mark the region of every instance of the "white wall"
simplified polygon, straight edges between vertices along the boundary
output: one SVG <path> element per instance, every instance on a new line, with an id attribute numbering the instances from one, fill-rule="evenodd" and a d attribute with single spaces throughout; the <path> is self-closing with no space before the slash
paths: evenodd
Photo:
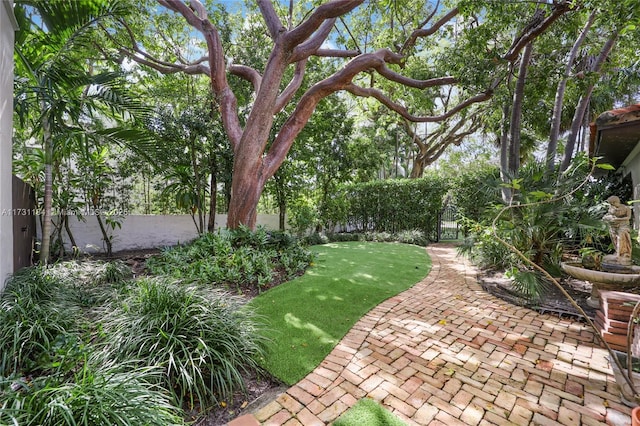
<path id="1" fill-rule="evenodd" d="M 189 241 L 197 237 L 196 228 L 190 215 L 130 215 L 123 218 L 121 228 L 116 228 L 113 232 L 113 252 L 170 246 Z M 75 217 L 71 217 L 69 221 L 71 230 L 77 245 L 81 252 L 92 253 L 104 252 L 105 249 L 98 223 L 95 216 L 86 216 L 86 222 L 78 221 Z M 278 215 L 259 215 L 257 219 L 257 224 L 273 230 L 278 229 Z M 216 230 L 226 224 L 226 215 L 216 215 Z M 65 245 L 69 251 L 71 246 L 67 239 Z"/>
<path id="2" fill-rule="evenodd" d="M 623 164 L 623 174 L 631 174 L 633 189 L 633 196 L 634 200 L 640 199 L 640 153 L 638 149 L 634 149 L 631 153 L 625 160 Z M 640 229 L 640 203 L 633 203 L 634 219 L 634 227 L 636 230 Z M 631 200 L 622 200 L 626 202 Z"/>
<path id="3" fill-rule="evenodd" d="M 4 289 L 5 280 L 13 271 L 13 224 L 10 212 L 12 208 L 12 143 L 11 138 L 12 134 L 13 98 L 13 60 L 14 32 L 17 28 L 13 11 L 13 0 L 2 0 L 0 7 L 0 292 Z"/>

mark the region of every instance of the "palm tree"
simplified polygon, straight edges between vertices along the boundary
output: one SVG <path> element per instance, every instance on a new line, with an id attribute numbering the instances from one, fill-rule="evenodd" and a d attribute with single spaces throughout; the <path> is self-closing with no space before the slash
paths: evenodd
<path id="1" fill-rule="evenodd" d="M 93 45 L 99 25 L 127 13 L 127 9 L 117 1 L 109 0 L 83 1 L 73 0 L 34 0 L 17 2 L 16 9 L 20 30 L 16 35 L 15 53 L 16 61 L 15 107 L 21 125 L 30 129 L 31 136 L 41 141 L 44 154 L 44 182 L 42 232 L 42 241 L 40 251 L 40 263 L 45 264 L 49 263 L 52 217 L 54 152 L 62 146 L 73 148 L 73 144 L 61 144 L 63 140 L 89 134 L 119 138 L 128 135 L 119 127 L 99 130 L 90 124 L 107 113 L 112 118 L 121 117 L 111 122 L 117 124 L 123 121 L 126 115 L 125 110 L 135 105 L 122 91 L 120 74 L 112 72 L 94 72 L 88 53 L 94 51 Z"/>

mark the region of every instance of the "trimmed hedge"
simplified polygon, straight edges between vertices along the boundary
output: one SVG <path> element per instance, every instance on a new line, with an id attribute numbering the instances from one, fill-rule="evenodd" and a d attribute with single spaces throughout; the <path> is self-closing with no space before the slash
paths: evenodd
<path id="1" fill-rule="evenodd" d="M 345 186 L 335 195 L 342 205 L 343 214 L 338 222 L 346 225 L 352 230 L 363 232 L 367 231 L 396 233 L 411 230 L 420 230 L 426 235 L 432 235 L 436 229 L 438 217 L 438 212 L 442 209 L 444 200 L 448 187 L 444 179 L 437 177 L 428 178 L 375 181 Z"/>

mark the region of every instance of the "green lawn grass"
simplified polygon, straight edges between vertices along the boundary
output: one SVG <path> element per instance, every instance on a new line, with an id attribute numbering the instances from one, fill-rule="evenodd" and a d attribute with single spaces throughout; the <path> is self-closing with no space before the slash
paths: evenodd
<path id="1" fill-rule="evenodd" d="M 274 288 L 253 299 L 250 304 L 267 322 L 269 344 L 262 365 L 273 375 L 288 384 L 294 384 L 315 368 L 329 353 L 353 325 L 368 311 L 383 301 L 409 288 L 427 275 L 431 267 L 431 261 L 423 247 L 392 243 L 346 242 L 311 247 L 318 255 L 316 262 L 303 276 Z"/>
<path id="2" fill-rule="evenodd" d="M 368 398 L 364 398 L 359 401 L 332 424 L 335 426 L 407 426 L 404 422 L 373 400 Z"/>

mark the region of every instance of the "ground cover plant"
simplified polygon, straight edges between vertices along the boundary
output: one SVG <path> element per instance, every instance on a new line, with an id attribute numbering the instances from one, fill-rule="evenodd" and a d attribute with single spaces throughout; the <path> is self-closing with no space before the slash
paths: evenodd
<path id="1" fill-rule="evenodd" d="M 218 290 L 207 289 L 206 294 L 173 278 L 164 276 L 132 280 L 123 263 L 83 262 L 70 261 L 49 267 L 36 267 L 25 269 L 10 279 L 0 302 L 0 424 L 51 425 L 101 424 L 128 425 L 161 425 L 184 424 L 186 410 L 199 412 L 218 403 L 242 386 L 241 373 L 258 370 L 254 359 L 260 352 L 262 341 L 257 320 L 239 298 Z"/>
<path id="2" fill-rule="evenodd" d="M 209 286 L 222 286 L 240 293 L 245 292 L 250 293 L 259 292 L 269 285 L 289 279 L 302 273 L 312 260 L 312 253 L 305 248 L 294 238 L 284 232 L 270 231 L 260 227 L 254 232 L 245 227 L 230 231 L 224 230 L 214 233 L 208 233 L 187 244 L 165 249 L 159 256 L 153 257 L 147 261 L 147 267 L 153 275 L 167 275 L 179 279 Z"/>
<path id="3" fill-rule="evenodd" d="M 233 400 L 243 388 L 246 376 L 273 377 L 292 383 L 314 368 L 362 315 L 382 301 L 413 285 L 428 273 L 431 264 L 423 248 L 395 243 L 347 242 L 304 248 L 285 234 L 241 230 L 235 235 L 227 234 L 205 237 L 176 249 L 204 257 L 211 246 L 261 248 L 271 255 L 290 256 L 289 247 L 298 254 L 298 268 L 313 258 L 318 258 L 306 275 L 265 292 L 254 303 L 201 280 L 183 280 L 171 275 L 134 277 L 126 263 L 119 261 L 74 260 L 47 267 L 28 268 L 13 276 L 0 300 L 0 350 L 0 424 L 78 424 L 159 425 L 182 424 L 207 414 L 211 408 L 234 404 L 227 415 L 232 416 L 241 405 Z"/>
<path id="4" fill-rule="evenodd" d="M 287 384 L 295 383 L 316 367 L 355 323 L 368 311 L 383 301 L 409 288 L 427 275 L 431 266 L 430 260 L 423 247 L 392 243 L 352 242 L 342 242 L 311 247 L 318 257 L 315 263 L 303 276 L 273 288 L 253 299 L 249 304 L 261 316 L 268 319 L 267 336 L 269 341 L 262 364 L 273 375 Z"/>
<path id="5" fill-rule="evenodd" d="M 101 317 L 105 343 L 103 356 L 108 360 L 133 363 L 139 367 L 154 366 L 162 369 L 161 386 L 175 393 L 177 401 L 186 401 L 191 408 L 197 403 L 204 405 L 214 405 L 228 398 L 234 390 L 243 387 L 242 373 L 257 368 L 255 358 L 262 353 L 260 331 L 250 310 L 242 309 L 242 299 L 215 289 L 202 290 L 192 286 L 187 286 L 163 277 L 141 279 L 133 285 L 123 300 L 104 305 Z"/>

